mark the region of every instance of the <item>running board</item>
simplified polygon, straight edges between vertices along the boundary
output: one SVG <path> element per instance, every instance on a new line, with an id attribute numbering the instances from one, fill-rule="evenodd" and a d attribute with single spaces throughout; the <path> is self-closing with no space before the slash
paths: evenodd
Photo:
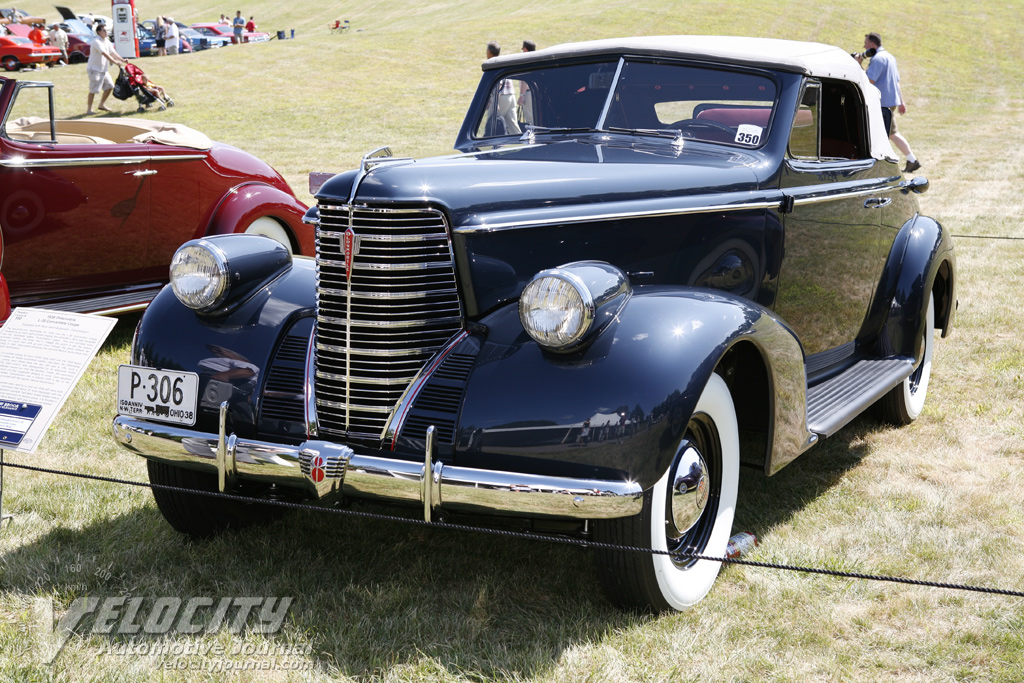
<path id="1" fill-rule="evenodd" d="M 911 374 L 913 370 L 913 360 L 908 358 L 890 358 L 886 359 L 867 359 L 858 362 L 842 373 L 807 389 L 807 418 L 809 431 L 824 436 L 831 436 Z"/>
<path id="2" fill-rule="evenodd" d="M 162 284 L 130 292 L 97 296 L 90 298 L 56 302 L 40 301 L 33 302 L 30 306 L 58 311 L 81 313 L 90 313 L 102 315 L 114 315 L 141 310 L 147 306 L 162 288 Z M 17 303 L 12 302 L 16 308 Z"/>

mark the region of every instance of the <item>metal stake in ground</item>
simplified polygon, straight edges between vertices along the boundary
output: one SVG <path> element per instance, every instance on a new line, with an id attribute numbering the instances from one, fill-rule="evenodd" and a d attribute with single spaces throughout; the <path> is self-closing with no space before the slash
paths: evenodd
<path id="1" fill-rule="evenodd" d="M 3 513 L 3 489 L 4 467 L 4 453 L 3 449 L 0 449 L 0 527 L 1 529 L 5 520 L 13 520 L 13 515 L 9 514 L 5 515 Z"/>

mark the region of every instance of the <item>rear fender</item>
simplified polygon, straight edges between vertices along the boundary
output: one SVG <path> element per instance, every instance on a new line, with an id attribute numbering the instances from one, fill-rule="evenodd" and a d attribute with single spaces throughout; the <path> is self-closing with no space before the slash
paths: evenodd
<path id="1" fill-rule="evenodd" d="M 956 307 L 955 274 L 955 254 L 951 237 L 941 224 L 928 217 L 918 215 L 902 226 L 894 241 L 876 298 L 873 314 L 882 319 L 881 332 L 877 343 L 876 354 L 883 357 L 898 356 L 914 357 L 915 363 L 920 361 L 929 294 L 935 294 L 935 325 L 943 330 L 943 337 L 952 331 Z"/>
<path id="2" fill-rule="evenodd" d="M 315 254 L 314 237 L 310 228 L 302 223 L 302 217 L 308 208 L 291 194 L 267 184 L 258 182 L 249 182 L 236 186 L 226 193 L 208 221 L 206 235 L 243 233 L 252 222 L 263 216 L 271 217 L 280 223 L 291 236 L 293 253 L 310 256 Z"/>
<path id="3" fill-rule="evenodd" d="M 638 288 L 617 318 L 589 347 L 570 356 L 546 352 L 523 331 L 515 304 L 503 308 L 483 320 L 488 332 L 465 391 L 455 456 L 459 465 L 545 474 L 601 478 L 623 478 L 650 488 L 666 471 L 703 388 L 729 349 L 748 342 L 756 348 L 766 369 L 767 382 L 758 383 L 759 396 L 736 404 L 756 404 L 765 411 L 763 451 L 756 460 L 773 472 L 808 447 L 815 439 L 806 427 L 806 384 L 802 348 L 792 331 L 771 312 L 747 300 L 695 288 L 655 291 Z M 756 390 L 740 377 L 726 377 L 734 396 Z"/>

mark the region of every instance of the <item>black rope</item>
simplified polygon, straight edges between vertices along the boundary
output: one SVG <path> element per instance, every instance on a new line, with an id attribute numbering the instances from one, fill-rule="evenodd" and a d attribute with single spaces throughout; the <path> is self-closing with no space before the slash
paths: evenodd
<path id="1" fill-rule="evenodd" d="M 1024 591 L 1020 591 L 913 579 L 895 576 L 860 573 L 754 561 L 735 558 L 707 556 L 695 553 L 671 551 L 620 545 L 573 538 L 432 521 L 333 507 L 325 507 L 272 499 L 259 499 L 219 492 L 198 490 L 148 482 L 142 482 L 7 462 L 0 462 L 0 472 L 4 466 L 30 471 L 152 489 L 160 489 L 248 503 L 256 503 L 294 509 L 337 514 L 381 521 L 404 523 L 417 526 L 475 532 L 505 537 L 616 551 L 665 555 L 686 560 L 703 560 L 736 565 L 782 570 L 841 578 L 858 579 L 1016 597 L 1024 597 Z"/>
<path id="2" fill-rule="evenodd" d="M 963 235 L 953 234 L 952 237 L 962 239 L 971 239 L 994 240 L 1020 241 L 1024 241 L 1024 237 L 1010 236 L 998 236 L 976 235 Z"/>

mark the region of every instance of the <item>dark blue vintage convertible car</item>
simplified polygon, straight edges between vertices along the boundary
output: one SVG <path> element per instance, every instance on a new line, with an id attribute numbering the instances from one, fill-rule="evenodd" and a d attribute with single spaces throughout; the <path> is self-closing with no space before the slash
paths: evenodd
<path id="1" fill-rule="evenodd" d="M 896 425 L 920 415 L 928 386 L 935 332 L 950 333 L 956 308 L 954 248 L 940 223 L 919 214 L 916 195 L 929 187 L 925 178 L 903 178 L 883 127 L 878 93 L 849 54 L 826 45 L 746 38 L 659 37 L 579 43 L 489 60 L 456 144 L 459 154 L 426 160 L 398 159 L 381 150 L 323 184 L 306 219 L 317 229 L 317 260 L 294 259 L 268 238 L 241 235 L 196 239 L 180 248 L 171 267 L 171 285 L 156 297 L 139 325 L 130 364 L 120 368 L 116 439 L 147 460 L 153 483 L 294 500 L 370 499 L 417 507 L 426 516 L 518 517 L 526 528 L 572 534 L 595 541 L 722 557 L 731 533 L 741 464 L 771 474 L 869 408 Z M 714 582 L 721 564 L 679 555 L 626 553 L 596 550 L 599 573 L 614 601 L 653 610 L 682 609 L 701 599 Z M 238 504 L 155 489 L 159 509 L 176 529 L 198 537 L 256 519 L 266 506 Z"/>

